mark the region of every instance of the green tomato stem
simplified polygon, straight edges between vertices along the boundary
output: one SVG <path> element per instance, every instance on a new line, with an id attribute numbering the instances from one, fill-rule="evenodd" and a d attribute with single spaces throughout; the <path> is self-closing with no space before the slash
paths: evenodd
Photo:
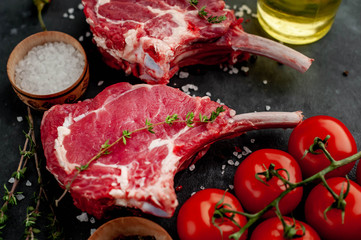
<path id="1" fill-rule="evenodd" d="M 300 182 L 295 183 L 291 183 L 285 179 L 275 171 L 273 174 L 279 178 L 285 183 L 288 184 L 289 187 L 284 191 L 275 199 L 263 209 L 256 213 L 250 216 L 246 224 L 237 232 L 232 235 L 228 238 L 237 240 L 241 238 L 241 236 L 245 233 L 247 229 L 260 219 L 265 212 L 274 207 L 277 211 L 280 200 L 287 194 L 296 188 L 304 186 L 311 182 L 312 182 L 318 179 L 324 180 L 326 174 L 342 166 L 346 165 L 355 161 L 361 158 L 361 151 L 351 156 L 341 160 L 337 161 L 334 160 L 326 149 L 324 143 L 319 142 L 319 146 L 323 152 L 330 161 L 330 165 L 314 175 L 307 178 Z"/>

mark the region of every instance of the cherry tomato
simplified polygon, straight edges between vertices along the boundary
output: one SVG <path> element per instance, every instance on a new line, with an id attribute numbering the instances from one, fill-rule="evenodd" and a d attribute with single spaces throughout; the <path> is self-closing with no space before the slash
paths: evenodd
<path id="1" fill-rule="evenodd" d="M 212 224 L 212 218 L 217 203 L 224 197 L 223 203 L 231 205 L 231 208 L 227 207 L 226 208 L 235 210 L 243 213 L 243 208 L 236 197 L 230 193 L 220 189 L 209 188 L 209 189 L 201 190 L 190 197 L 182 206 L 177 217 L 177 229 L 180 240 L 198 240 L 202 239 L 213 240 L 221 240 L 222 236 L 220 231 L 216 226 Z M 230 220 L 225 218 L 223 219 L 217 219 L 216 221 L 223 233 L 223 239 L 227 239 L 232 234 L 239 231 L 239 227 Z M 245 225 L 247 221 L 246 217 L 239 214 L 236 214 L 233 219 L 241 226 Z M 247 233 L 242 235 L 241 240 L 247 239 Z"/>
<path id="2" fill-rule="evenodd" d="M 262 182 L 255 177 L 256 174 L 263 172 L 269 167 L 272 162 L 275 166 L 275 169 L 286 169 L 289 175 L 289 180 L 285 170 L 277 171 L 283 178 L 287 179 L 292 183 L 294 183 L 302 181 L 302 176 L 300 168 L 296 160 L 289 154 L 283 151 L 274 149 L 262 149 L 252 153 L 240 164 L 236 171 L 234 179 L 234 186 L 235 192 L 242 205 L 248 212 L 253 213 L 260 211 L 281 194 L 286 188 L 280 179 L 274 176 L 268 180 L 263 176 L 258 175 L 264 182 Z M 293 190 L 281 199 L 279 206 L 282 214 L 286 215 L 295 209 L 301 200 L 303 192 L 302 186 Z M 264 217 L 275 216 L 273 211 L 265 213 Z"/>
<path id="3" fill-rule="evenodd" d="M 289 239 L 284 236 L 284 228 L 281 221 L 278 217 L 274 217 L 266 220 L 261 223 L 256 227 L 252 233 L 250 240 L 259 240 L 263 239 L 272 240 L 285 240 Z M 299 220 L 295 220 L 295 229 L 297 229 L 297 235 L 304 235 L 301 237 L 293 238 L 296 240 L 320 240 L 320 238 L 316 231 L 309 225 Z M 294 223 L 292 219 L 288 217 L 284 217 L 286 224 L 292 226 Z M 302 231 L 301 225 L 303 225 L 305 229 L 305 232 Z"/>
<path id="4" fill-rule="evenodd" d="M 305 205 L 305 216 L 306 220 L 318 233 L 322 239 L 329 240 L 353 240 L 361 238 L 361 187 L 352 181 L 350 179 L 350 189 L 348 194 L 344 200 L 346 201 L 344 220 L 342 224 L 342 211 L 339 209 L 333 208 L 326 213 L 327 219 L 324 218 L 324 211 L 333 204 L 335 200 L 323 184 L 320 184 L 313 188 L 306 200 Z M 327 179 L 327 182 L 331 189 L 338 195 L 341 193 L 342 186 L 343 184 L 343 192 L 346 192 L 347 184 L 346 178 L 337 177 Z"/>
<path id="5" fill-rule="evenodd" d="M 323 140 L 328 135 L 330 135 L 326 148 L 331 155 L 336 160 L 340 160 L 357 153 L 357 148 L 355 140 L 345 125 L 341 121 L 329 116 L 318 115 L 307 119 L 298 125 L 292 132 L 289 139 L 288 147 L 288 151 L 298 162 L 301 168 L 304 179 L 305 178 L 309 177 L 320 171 L 328 166 L 330 162 L 320 150 L 316 150 L 322 154 L 313 154 L 309 153 L 302 159 L 306 149 L 308 149 L 313 143 L 315 138 L 318 137 Z M 333 171 L 326 175 L 328 177 L 344 176 L 353 168 L 354 162 Z"/>

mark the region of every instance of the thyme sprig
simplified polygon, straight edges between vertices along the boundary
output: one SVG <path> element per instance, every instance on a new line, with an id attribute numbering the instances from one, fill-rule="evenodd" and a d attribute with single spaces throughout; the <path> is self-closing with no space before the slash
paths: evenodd
<path id="1" fill-rule="evenodd" d="M 167 124 L 167 125 L 171 126 L 176 123 L 181 123 L 185 124 L 189 127 L 194 127 L 194 124 L 199 123 L 209 123 L 214 122 L 219 115 L 226 110 L 221 106 L 217 107 L 215 111 L 211 112 L 210 116 L 204 116 L 201 114 L 199 114 L 199 120 L 194 120 L 194 113 L 192 112 L 187 113 L 185 120 L 179 119 L 178 114 L 175 114 L 166 116 L 165 120 L 160 122 L 155 123 L 151 123 L 149 119 L 145 119 L 145 126 L 132 131 L 127 130 L 123 130 L 121 136 L 111 144 L 108 139 L 104 144 L 102 144 L 98 153 L 90 159 L 87 163 L 76 168 L 76 172 L 73 177 L 65 186 L 64 192 L 62 194 L 55 202 L 55 205 L 58 206 L 59 202 L 63 199 L 67 192 L 69 192 L 71 186 L 80 173 L 88 169 L 91 164 L 98 159 L 104 155 L 110 154 L 110 149 L 114 146 L 121 142 L 125 145 L 127 144 L 127 139 L 130 139 L 132 135 L 138 132 L 144 131 L 148 131 L 148 132 L 153 134 L 155 133 L 154 129 L 156 126 L 163 125 Z"/>
<path id="2" fill-rule="evenodd" d="M 310 149 L 319 149 L 330 161 L 329 166 L 317 173 L 299 182 L 293 183 L 282 177 L 278 172 L 279 169 L 275 169 L 271 167 L 268 170 L 270 175 L 277 177 L 284 183 L 287 187 L 280 195 L 264 208 L 257 213 L 251 214 L 240 212 L 238 213 L 245 216 L 248 218 L 247 223 L 237 232 L 231 235 L 230 239 L 238 240 L 247 230 L 250 227 L 260 219 L 265 213 L 271 209 L 275 209 L 276 215 L 282 220 L 283 218 L 280 210 L 279 209 L 279 203 L 282 198 L 290 192 L 296 188 L 304 186 L 308 184 L 317 180 L 321 180 L 323 184 L 330 192 L 335 200 L 333 204 L 324 212 L 325 218 L 327 219 L 326 213 L 332 208 L 336 208 L 342 210 L 342 222 L 344 219 L 345 206 L 346 204 L 345 199 L 348 193 L 349 184 L 348 182 L 347 188 L 345 194 L 342 189 L 340 195 L 337 195 L 328 185 L 325 179 L 325 175 L 330 172 L 340 167 L 348 164 L 357 160 L 361 158 L 361 151 L 355 154 L 339 161 L 335 161 L 327 150 L 326 147 L 329 136 L 327 136 L 326 141 L 319 138 L 315 138 L 314 145 L 316 146 L 311 146 Z M 295 225 L 287 225 L 285 229 L 288 235 L 293 232 L 297 236 L 297 231 L 294 231 L 294 229 L 287 229 L 290 228 L 295 227 Z M 319 154 L 319 152 L 309 151 L 307 153 L 315 154 Z M 347 182 L 349 181 L 346 176 Z"/>
<path id="3" fill-rule="evenodd" d="M 42 200 L 45 200 L 48 204 L 49 202 L 43 183 L 38 156 L 36 150 L 36 142 L 34 128 L 34 124 L 30 108 L 28 106 L 27 111 L 28 113 L 27 118 L 29 130 L 25 135 L 25 141 L 24 145 L 20 150 L 20 155 L 21 155 L 17 170 L 12 174 L 14 181 L 10 191 L 4 183 L 5 194 L 3 197 L 4 202 L 0 210 L 0 240 L 4 239 L 1 237 L 2 233 L 1 230 L 5 229 L 8 218 L 7 213 L 9 206 L 13 206 L 17 204 L 15 195 L 21 193 L 15 192 L 20 182 L 25 176 L 27 163 L 32 159 L 34 160 L 36 170 L 38 178 L 39 190 L 38 194 L 34 193 L 35 197 L 35 206 L 28 206 L 26 212 L 25 220 L 24 222 L 25 228 L 24 235 L 24 239 L 36 239 L 36 234 L 40 233 L 40 229 L 36 227 L 37 221 L 41 215 L 40 212 L 40 205 Z M 49 207 L 52 215 L 52 221 L 54 224 L 57 222 L 55 214 L 53 207 L 49 203 Z M 60 236 L 59 231 L 55 230 L 50 233 L 53 236 Z"/>
<path id="4" fill-rule="evenodd" d="M 216 16 L 210 15 L 209 17 L 209 13 L 206 10 L 206 6 L 202 6 L 200 9 L 198 6 L 198 0 L 189 0 L 190 5 L 198 10 L 198 16 L 207 20 L 209 23 L 213 24 L 220 23 L 225 20 L 226 20 L 226 15 Z"/>
<path id="5" fill-rule="evenodd" d="M 34 150 L 34 145 L 32 141 L 31 134 L 33 131 L 33 126 L 30 122 L 28 116 L 29 129 L 27 133 L 25 133 L 25 142 L 22 148 L 20 148 L 20 153 L 21 157 L 16 171 L 12 175 L 14 181 L 10 190 L 6 186 L 6 184 L 4 184 L 5 193 L 3 197 L 4 202 L 0 209 L 0 240 L 2 239 L 1 234 L 2 236 L 2 231 L 5 227 L 8 219 L 7 212 L 10 206 L 17 205 L 17 201 L 15 195 L 21 193 L 15 192 L 21 179 L 23 178 L 26 171 L 26 166 L 29 159 L 33 156 Z"/>

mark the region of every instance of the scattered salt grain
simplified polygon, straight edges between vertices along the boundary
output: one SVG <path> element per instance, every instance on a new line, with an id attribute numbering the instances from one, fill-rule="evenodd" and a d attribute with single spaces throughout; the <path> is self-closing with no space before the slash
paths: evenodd
<path id="1" fill-rule="evenodd" d="M 249 72 L 249 67 L 245 66 L 242 66 L 241 69 L 242 72 L 247 73 Z"/>
<path id="2" fill-rule="evenodd" d="M 70 14 L 69 17 L 69 19 L 75 19 L 75 16 L 72 14 Z"/>
<path id="3" fill-rule="evenodd" d="M 103 85 L 104 81 L 99 81 L 97 85 L 98 86 L 99 86 Z"/>
<path id="4" fill-rule="evenodd" d="M 233 152 L 233 155 L 237 157 L 238 156 L 238 152 L 234 151 L 236 152 Z"/>
<path id="5" fill-rule="evenodd" d="M 226 167 L 226 165 L 222 165 L 222 169 L 223 171 Z"/>
<path id="6" fill-rule="evenodd" d="M 15 196 L 18 201 L 20 201 L 26 198 L 25 197 L 23 194 L 16 194 Z"/>
<path id="7" fill-rule="evenodd" d="M 189 166 L 189 170 L 192 171 L 196 170 L 195 169 L 195 165 L 193 164 Z"/>
<path id="8" fill-rule="evenodd" d="M 11 28 L 10 30 L 10 34 L 13 35 L 17 35 L 18 33 L 18 29 L 16 28 Z"/>
<path id="9" fill-rule="evenodd" d="M 210 92 L 206 92 L 205 94 L 210 97 L 211 97 L 211 93 Z"/>
<path id="10" fill-rule="evenodd" d="M 265 106 L 266 111 L 268 111 L 272 108 L 268 105 Z"/>
<path id="11" fill-rule="evenodd" d="M 83 212 L 83 213 L 75 217 L 81 222 L 88 222 L 89 220 L 88 216 L 86 212 Z"/>
<path id="12" fill-rule="evenodd" d="M 68 11 L 69 14 L 73 14 L 74 12 L 74 8 L 69 8 Z"/>
<path id="13" fill-rule="evenodd" d="M 78 39 L 80 42 L 84 41 L 84 36 L 81 35 Z"/>
<path id="14" fill-rule="evenodd" d="M 263 80 L 263 84 L 266 84 L 264 85 L 268 84 L 268 80 Z"/>
<path id="15" fill-rule="evenodd" d="M 253 152 L 247 147 L 243 147 L 244 152 L 243 150 L 242 153 L 242 155 L 245 156 Z"/>
<path id="16" fill-rule="evenodd" d="M 231 159 L 227 161 L 228 164 L 232 166 L 234 165 L 234 161 Z"/>
<path id="17" fill-rule="evenodd" d="M 22 116 L 18 116 L 17 119 L 18 122 L 22 122 L 23 121 L 23 117 Z"/>
<path id="18" fill-rule="evenodd" d="M 250 142 L 253 143 L 255 142 L 255 139 L 251 139 Z"/>
<path id="19" fill-rule="evenodd" d="M 222 105 L 224 105 L 224 103 L 219 99 L 217 99 L 216 102 Z"/>
<path id="20" fill-rule="evenodd" d="M 15 178 L 13 177 L 12 177 L 7 181 L 12 184 L 13 183 L 15 182 Z"/>
<path id="21" fill-rule="evenodd" d="M 94 233 L 97 229 L 96 228 L 92 228 L 91 230 L 90 228 L 90 235 L 94 234 Z"/>
<path id="22" fill-rule="evenodd" d="M 234 166 L 237 166 L 235 167 L 239 166 L 240 162 L 239 161 L 235 161 Z"/>
<path id="23" fill-rule="evenodd" d="M 229 185 L 229 189 L 233 190 L 234 189 L 234 185 Z"/>
<path id="24" fill-rule="evenodd" d="M 242 6 L 237 9 L 239 10 L 235 12 L 235 16 L 239 18 L 243 17 L 245 12 L 247 14 L 249 15 L 253 12 L 252 11 L 250 7 L 244 4 Z"/>
<path id="25" fill-rule="evenodd" d="M 197 91 L 198 89 L 198 87 L 196 85 L 192 84 L 187 84 L 181 87 L 181 88 L 183 92 L 189 95 L 190 95 L 190 91 L 188 90 L 192 90 Z"/>
<path id="26" fill-rule="evenodd" d="M 87 31 L 85 34 L 86 37 L 90 37 L 91 36 L 91 32 Z"/>
<path id="27" fill-rule="evenodd" d="M 77 7 L 78 7 L 79 10 L 83 10 L 84 8 L 83 4 L 79 3 Z"/>
<path id="28" fill-rule="evenodd" d="M 63 18 L 68 18 L 69 16 L 69 14 L 67 13 L 63 13 Z"/>
<path id="29" fill-rule="evenodd" d="M 206 188 L 204 186 L 200 186 L 200 189 L 203 190 Z"/>
<path id="30" fill-rule="evenodd" d="M 90 223 L 94 224 L 96 222 L 94 217 L 91 217 L 90 219 Z"/>
<path id="31" fill-rule="evenodd" d="M 253 13 L 252 12 L 251 17 L 256 18 L 258 18 L 258 14 L 257 13 Z"/>
<path id="32" fill-rule="evenodd" d="M 180 71 L 179 74 L 179 78 L 184 79 L 189 77 L 189 73 L 188 72 Z"/>
<path id="33" fill-rule="evenodd" d="M 15 84 L 23 90 L 33 94 L 40 94 L 40 95 L 56 93 L 69 87 L 79 78 L 83 70 L 85 63 L 84 56 L 75 48 L 71 45 L 63 42 L 53 42 L 47 43 L 32 48 L 24 58 L 17 64 L 15 71 Z"/>
<path id="34" fill-rule="evenodd" d="M 29 187 L 33 185 L 32 184 L 28 179 L 25 184 L 25 185 Z"/>

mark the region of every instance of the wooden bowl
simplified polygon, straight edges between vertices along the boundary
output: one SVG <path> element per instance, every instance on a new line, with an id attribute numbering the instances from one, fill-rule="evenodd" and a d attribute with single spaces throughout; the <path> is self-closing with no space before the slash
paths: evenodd
<path id="1" fill-rule="evenodd" d="M 101 226 L 92 234 L 88 240 L 112 240 L 120 238 L 118 237 L 137 236 L 152 236 L 156 238 L 156 240 L 172 240 L 169 234 L 159 225 L 147 219 L 140 217 L 121 217 L 110 221 L 106 223 Z"/>
<path id="2" fill-rule="evenodd" d="M 69 35 L 61 32 L 53 31 L 44 31 L 32 35 L 26 38 L 16 46 L 10 55 L 7 64 L 7 74 L 13 89 L 19 98 L 26 104 L 36 110 L 46 110 L 56 104 L 71 103 L 75 101 L 84 93 L 87 88 L 89 80 L 89 68 L 85 52 L 81 44 L 76 39 Z M 47 43 L 48 42 L 62 42 L 70 44 L 78 50 L 84 57 L 85 62 L 83 71 L 79 78 L 69 87 L 61 91 L 55 93 L 44 95 L 39 95 L 26 92 L 17 86 L 15 80 L 15 70 L 19 61 L 23 59 L 26 55 L 33 47 Z"/>

